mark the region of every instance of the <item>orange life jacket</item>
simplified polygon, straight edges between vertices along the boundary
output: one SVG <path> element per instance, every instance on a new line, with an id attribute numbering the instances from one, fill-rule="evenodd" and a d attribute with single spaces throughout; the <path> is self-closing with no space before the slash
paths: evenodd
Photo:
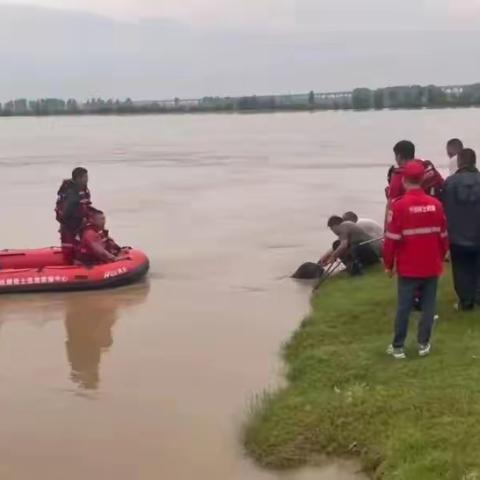
<path id="1" fill-rule="evenodd" d="M 81 238 L 78 250 L 77 257 L 79 260 L 85 263 L 94 263 L 100 261 L 97 257 L 96 253 L 92 250 L 88 237 L 88 232 L 93 230 L 97 235 L 97 241 L 99 241 L 104 249 L 108 252 L 117 256 L 121 249 L 120 248 L 109 235 L 109 231 L 104 229 L 103 230 L 99 229 L 91 223 L 87 223 L 85 227 L 82 230 Z"/>

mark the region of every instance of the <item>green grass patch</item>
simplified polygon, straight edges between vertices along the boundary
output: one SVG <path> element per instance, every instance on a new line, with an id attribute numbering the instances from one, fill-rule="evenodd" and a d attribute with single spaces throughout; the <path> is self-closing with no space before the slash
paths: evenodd
<path id="1" fill-rule="evenodd" d="M 283 352 L 287 367 L 288 386 L 276 392 L 262 396 L 256 402 L 245 430 L 245 444 L 249 453 L 263 466 L 278 469 L 295 467 L 314 462 L 319 455 L 358 456 L 365 470 L 373 477 L 391 480 L 480 480 L 480 317 L 479 313 L 460 314 L 453 311 L 454 297 L 450 274 L 442 279 L 438 311 L 440 319 L 434 330 L 431 357 L 419 358 L 416 351 L 416 331 L 418 314 L 412 315 L 407 348 L 408 360 L 397 361 L 385 354 L 386 348 L 392 337 L 396 301 L 395 282 L 386 278 L 383 272 L 377 271 L 359 278 L 348 278 L 342 275 L 325 283 L 312 300 L 312 312 L 304 321 L 284 348 Z"/>

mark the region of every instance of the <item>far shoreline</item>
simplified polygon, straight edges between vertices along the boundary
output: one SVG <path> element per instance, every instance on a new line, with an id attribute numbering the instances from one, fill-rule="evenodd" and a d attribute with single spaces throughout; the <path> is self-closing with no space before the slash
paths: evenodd
<path id="1" fill-rule="evenodd" d="M 97 114 L 101 115 L 205 113 L 265 113 L 299 111 L 360 111 L 401 109 L 450 108 L 480 107 L 480 82 L 466 85 L 426 86 L 416 85 L 392 86 L 374 89 L 366 88 L 356 88 L 350 91 L 318 92 L 312 90 L 308 92 L 283 94 L 230 96 L 205 96 L 201 98 L 175 98 L 167 100 L 144 100 L 91 98 L 85 101 L 78 101 L 74 98 L 65 99 L 59 98 L 40 98 L 33 100 L 25 98 L 17 98 L 0 105 L 0 116 L 36 116 Z"/>
<path id="2" fill-rule="evenodd" d="M 394 107 L 378 109 L 374 108 L 363 109 L 355 108 L 321 109 L 323 108 L 286 108 L 239 110 L 201 110 L 197 109 L 185 110 L 151 111 L 146 111 L 142 110 L 125 112 L 62 112 L 35 114 L 35 113 L 10 114 L 0 113 L 0 119 L 21 118 L 84 117 L 126 117 L 149 116 L 173 116 L 196 115 L 251 115 L 266 114 L 289 113 L 320 113 L 333 112 L 338 113 L 343 112 L 356 113 L 394 111 L 414 111 L 437 110 L 459 110 L 480 109 L 479 105 L 462 106 L 458 105 L 451 105 L 447 106 L 409 107 Z"/>

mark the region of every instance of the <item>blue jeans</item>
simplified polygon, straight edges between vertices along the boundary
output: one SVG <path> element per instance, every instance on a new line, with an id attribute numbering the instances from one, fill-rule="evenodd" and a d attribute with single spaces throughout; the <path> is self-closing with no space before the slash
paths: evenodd
<path id="1" fill-rule="evenodd" d="M 420 345 L 425 345 L 429 343 L 430 339 L 435 315 L 437 291 L 438 281 L 438 277 L 426 278 L 416 278 L 398 277 L 398 303 L 395 324 L 395 334 L 393 344 L 394 348 L 403 348 L 407 336 L 409 319 L 413 306 L 413 300 L 417 289 L 422 288 L 422 299 L 421 303 L 422 309 L 422 315 L 419 323 L 417 340 Z"/>

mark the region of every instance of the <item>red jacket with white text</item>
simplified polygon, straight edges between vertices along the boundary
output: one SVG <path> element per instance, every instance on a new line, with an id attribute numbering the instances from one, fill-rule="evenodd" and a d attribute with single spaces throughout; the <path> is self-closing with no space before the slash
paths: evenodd
<path id="1" fill-rule="evenodd" d="M 388 270 L 396 269 L 398 275 L 402 277 L 425 278 L 440 276 L 443 270 L 443 262 L 448 249 L 447 224 L 442 204 L 436 199 L 426 194 L 422 189 L 418 188 L 409 191 L 402 197 L 392 203 L 388 215 L 383 255 L 385 266 Z"/>

